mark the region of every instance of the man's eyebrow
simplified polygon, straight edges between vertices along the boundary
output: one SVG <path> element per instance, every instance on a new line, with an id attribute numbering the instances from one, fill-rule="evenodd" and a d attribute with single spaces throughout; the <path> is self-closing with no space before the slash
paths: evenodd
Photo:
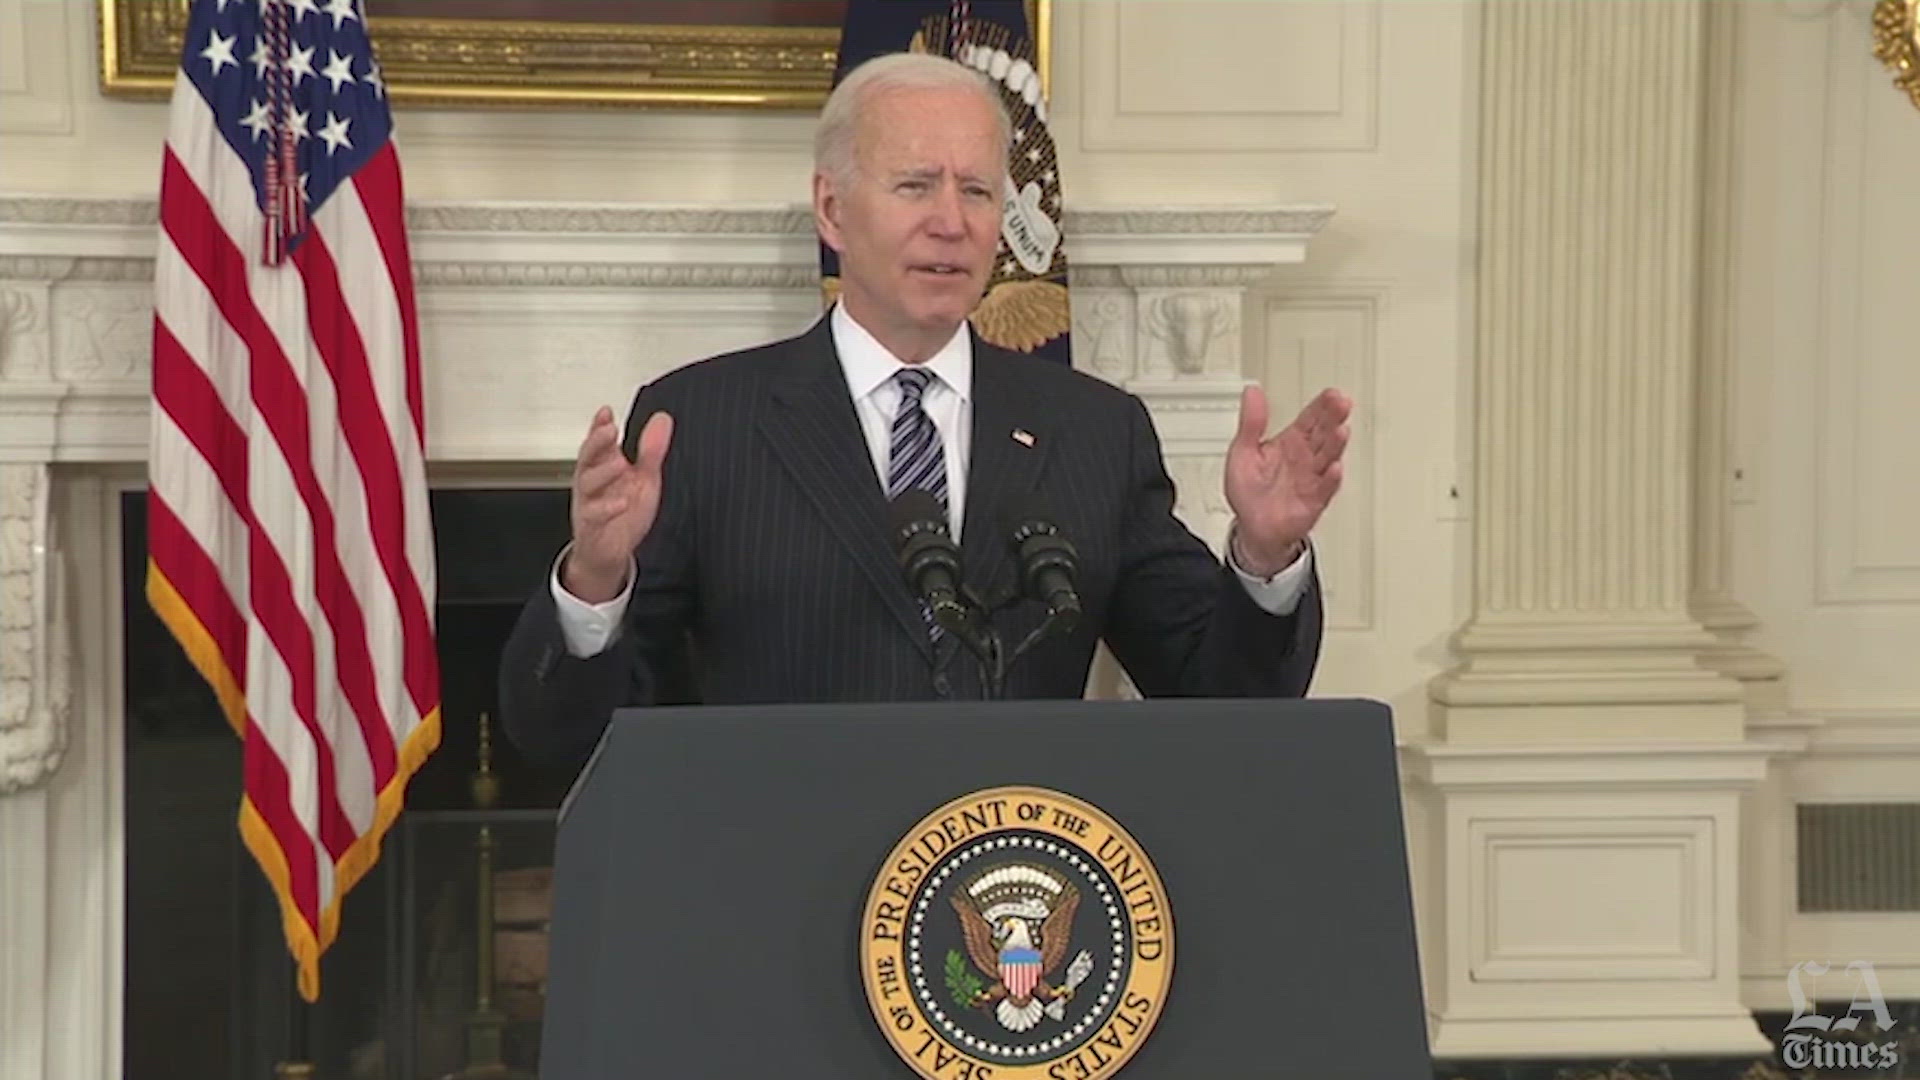
<path id="1" fill-rule="evenodd" d="M 947 175 L 947 169 L 939 166 L 919 166 L 893 170 L 889 175 L 889 180 L 937 180 Z M 962 183 L 991 183 L 987 176 L 959 171 L 957 175 Z"/>

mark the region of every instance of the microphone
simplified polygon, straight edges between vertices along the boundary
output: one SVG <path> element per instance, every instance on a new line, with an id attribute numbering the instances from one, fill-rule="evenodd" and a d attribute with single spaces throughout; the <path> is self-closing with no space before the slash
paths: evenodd
<path id="1" fill-rule="evenodd" d="M 1017 499 L 1009 518 L 1011 540 L 1021 568 L 1021 585 L 1028 596 L 1044 604 L 1048 610 L 1048 625 L 1064 631 L 1071 629 L 1081 613 L 1081 603 L 1076 591 L 1077 552 L 1049 516 L 1039 509 L 1036 498 L 1030 496 Z"/>
<path id="2" fill-rule="evenodd" d="M 893 537 L 901 567 L 910 589 L 928 604 L 935 620 L 941 627 L 964 638 L 968 636 L 967 613 L 959 594 L 959 584 L 962 576 L 960 551 L 949 536 L 945 516 L 933 495 L 924 489 L 914 488 L 903 492 L 891 502 Z"/>

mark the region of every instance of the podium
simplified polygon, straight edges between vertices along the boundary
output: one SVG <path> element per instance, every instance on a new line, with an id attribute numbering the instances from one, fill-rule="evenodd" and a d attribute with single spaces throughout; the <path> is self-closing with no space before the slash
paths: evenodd
<path id="1" fill-rule="evenodd" d="M 560 812 L 541 1080 L 659 1077 L 677 1080 L 909 1080 L 914 1077 L 1183 1080 L 1212 1076 L 1431 1080 L 1394 744 L 1388 708 L 1363 700 L 1164 699 L 1126 702 L 1037 701 L 664 708 L 618 711 Z"/>

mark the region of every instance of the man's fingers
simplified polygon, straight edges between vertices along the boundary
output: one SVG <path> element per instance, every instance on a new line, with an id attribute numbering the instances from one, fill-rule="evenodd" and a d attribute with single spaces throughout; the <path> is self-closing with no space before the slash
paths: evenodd
<path id="1" fill-rule="evenodd" d="M 602 405 L 596 412 L 586 435 L 582 440 L 576 461 L 576 477 L 619 450 L 619 433 L 610 408 Z"/>
<path id="2" fill-rule="evenodd" d="M 1335 423 L 1345 420 L 1352 407 L 1352 399 L 1337 387 L 1327 387 L 1317 394 L 1308 407 L 1326 422 Z"/>
<path id="3" fill-rule="evenodd" d="M 624 488 L 614 488 L 591 500 L 584 502 L 577 512 L 578 519 L 584 525 L 595 528 L 604 525 L 626 511 L 630 507 L 631 497 Z"/>
<path id="4" fill-rule="evenodd" d="M 1335 461 L 1321 475 L 1321 500 L 1322 504 L 1330 502 L 1340 488 L 1344 474 L 1343 462 Z"/>
<path id="5" fill-rule="evenodd" d="M 1314 451 L 1313 466 L 1315 470 L 1323 473 L 1338 463 L 1351 438 L 1350 430 L 1346 425 L 1342 424 L 1328 430 Z"/>
<path id="6" fill-rule="evenodd" d="M 579 496 L 586 499 L 591 499 L 601 494 L 623 477 L 631 467 L 621 455 L 616 454 L 609 458 L 605 457 L 580 469 L 576 474 L 575 489 Z"/>
<path id="7" fill-rule="evenodd" d="M 644 471 L 657 474 L 668 451 L 673 429 L 673 420 L 670 414 L 658 411 L 649 417 L 640 434 L 635 465 Z"/>
<path id="8" fill-rule="evenodd" d="M 1346 424 L 1351 414 L 1353 406 L 1352 399 L 1336 388 L 1328 388 L 1316 397 L 1317 426 L 1324 432 L 1332 430 Z"/>
<path id="9" fill-rule="evenodd" d="M 1268 406 L 1263 390 L 1257 385 L 1248 385 L 1243 390 L 1240 404 L 1239 419 L 1234 441 L 1241 444 L 1258 445 L 1265 431 L 1268 418 Z"/>
<path id="10" fill-rule="evenodd" d="M 1352 400 L 1336 388 L 1327 388 L 1317 395 L 1300 413 L 1297 423 L 1309 447 L 1316 457 L 1331 452 L 1337 454 L 1338 448 L 1344 446 L 1344 435 L 1339 443 L 1334 442 L 1336 431 L 1343 431 L 1352 409 Z"/>
<path id="11" fill-rule="evenodd" d="M 610 494 L 583 504 L 574 512 L 578 525 L 590 530 L 595 530 L 604 525 L 616 516 L 624 506 L 625 499 L 616 494 Z"/>

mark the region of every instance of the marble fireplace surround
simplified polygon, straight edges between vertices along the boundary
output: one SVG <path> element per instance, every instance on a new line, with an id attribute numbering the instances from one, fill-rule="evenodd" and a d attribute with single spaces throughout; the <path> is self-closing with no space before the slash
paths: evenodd
<path id="1" fill-rule="evenodd" d="M 155 202 L 0 196 L 0 702 L 0 939 L 25 946 L 0 951 L 0 1075 L 101 1077 L 119 1074 L 121 894 L 119 607 L 113 493 L 140 486 L 147 448 Z M 816 239 L 805 207 L 697 208 L 666 205 L 461 204 L 412 206 L 409 218 L 422 327 L 430 468 L 435 480 L 561 482 L 594 407 L 624 409 L 636 385 L 689 359 L 802 330 L 819 311 Z M 1218 473 L 1243 383 L 1242 295 L 1285 264 L 1300 263 L 1334 210 L 1321 204 L 1218 208 L 1085 209 L 1066 213 L 1076 364 L 1140 394 L 1154 414 L 1188 522 L 1216 545 L 1227 527 Z"/>

